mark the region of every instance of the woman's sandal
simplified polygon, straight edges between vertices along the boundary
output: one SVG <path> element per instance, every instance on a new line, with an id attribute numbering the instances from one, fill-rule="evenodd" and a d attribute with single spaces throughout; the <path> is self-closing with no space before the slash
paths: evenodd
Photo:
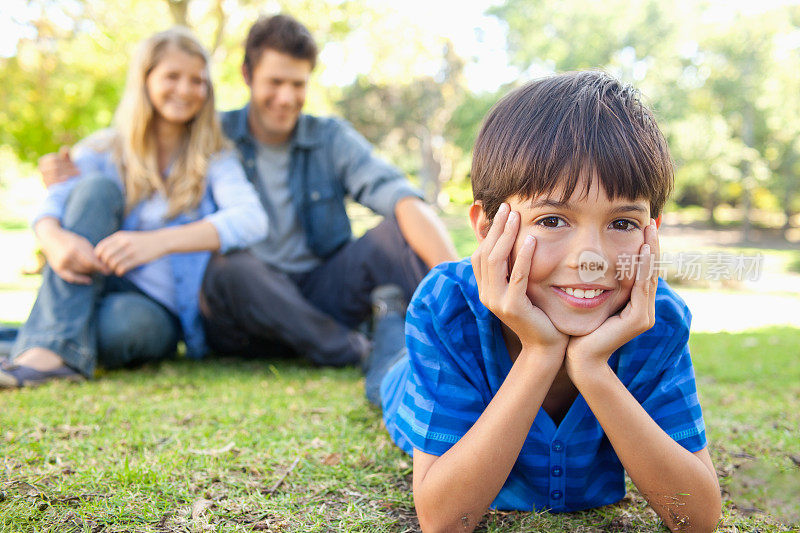
<path id="1" fill-rule="evenodd" d="M 15 364 L 4 361 L 0 369 L 0 388 L 17 388 L 38 386 L 54 380 L 77 381 L 82 381 L 85 379 L 83 375 L 69 367 L 64 365 L 52 370 L 42 371 L 29 367 Z"/>

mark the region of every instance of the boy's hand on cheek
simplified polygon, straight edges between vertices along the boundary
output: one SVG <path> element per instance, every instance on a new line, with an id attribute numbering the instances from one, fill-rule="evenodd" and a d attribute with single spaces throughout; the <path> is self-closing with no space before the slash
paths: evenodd
<path id="1" fill-rule="evenodd" d="M 527 295 L 527 289 L 532 260 L 536 245 L 535 237 L 528 235 L 519 250 L 513 268 L 509 274 L 509 264 L 511 253 L 519 231 L 520 223 L 520 215 L 516 212 L 509 212 L 509 206 L 504 203 L 500 208 L 485 239 L 481 242 L 471 259 L 477 282 L 481 302 L 517 335 L 522 345 L 523 350 L 528 349 L 559 359 L 559 365 L 563 358 L 569 337 L 558 331 L 543 311 L 532 304 Z"/>
<path id="2" fill-rule="evenodd" d="M 636 279 L 632 288 L 629 302 L 619 314 L 611 316 L 593 332 L 581 337 L 571 337 L 566 352 L 566 366 L 571 378 L 575 381 L 575 377 L 580 373 L 586 371 L 590 372 L 599 365 L 605 365 L 613 352 L 632 339 L 651 328 L 655 322 L 655 299 L 658 281 L 657 270 L 654 266 L 654 262 L 659 256 L 659 243 L 655 224 L 653 220 L 645 229 L 645 242 L 639 250 L 640 260 L 637 266 Z"/>

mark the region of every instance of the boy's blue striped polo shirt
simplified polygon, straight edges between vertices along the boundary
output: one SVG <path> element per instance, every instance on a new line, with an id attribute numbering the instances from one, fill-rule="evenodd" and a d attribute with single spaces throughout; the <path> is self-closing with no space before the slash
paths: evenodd
<path id="1" fill-rule="evenodd" d="M 501 333 L 500 322 L 479 300 L 477 286 L 469 259 L 435 267 L 418 287 L 407 313 L 406 338 L 409 356 L 399 361 L 382 380 L 381 391 L 385 424 L 394 442 L 409 454 L 415 448 L 440 457 L 472 427 L 501 385 L 512 365 Z M 624 471 L 616 454 L 583 397 L 579 395 L 558 427 L 541 408 L 507 480 L 491 507 L 504 510 L 550 510 L 556 512 L 575 511 L 613 503 L 625 496 Z M 656 325 L 617 350 L 608 361 L 620 380 L 666 433 L 692 453 L 706 447 L 705 431 L 687 342 L 691 315 L 685 304 L 663 280 L 659 280 L 656 298 Z"/>

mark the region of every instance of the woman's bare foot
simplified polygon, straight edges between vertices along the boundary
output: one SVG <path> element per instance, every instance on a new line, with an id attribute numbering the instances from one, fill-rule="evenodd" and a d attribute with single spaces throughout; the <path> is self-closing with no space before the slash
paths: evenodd
<path id="1" fill-rule="evenodd" d="M 52 371 L 64 365 L 63 359 L 56 353 L 48 349 L 40 347 L 34 347 L 27 350 L 18 356 L 13 360 L 13 364 L 32 368 L 44 372 Z"/>

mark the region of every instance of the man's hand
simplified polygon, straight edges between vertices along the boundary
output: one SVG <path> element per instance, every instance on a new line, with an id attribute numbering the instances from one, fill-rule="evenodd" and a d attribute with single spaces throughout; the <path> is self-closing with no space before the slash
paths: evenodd
<path id="1" fill-rule="evenodd" d="M 50 231 L 47 238 L 42 238 L 42 247 L 49 265 L 57 275 L 69 283 L 87 285 L 92 283 L 91 274 L 98 272 L 109 274 L 108 269 L 98 259 L 95 255 L 93 245 L 85 238 L 72 232 L 58 228 Z"/>
<path id="2" fill-rule="evenodd" d="M 528 235 L 518 253 L 509 276 L 509 259 L 520 228 L 520 215 L 516 212 L 509 213 L 510 207 L 503 202 L 496 215 L 489 231 L 471 258 L 479 290 L 480 301 L 518 336 L 523 349 L 564 354 L 568 339 L 566 335 L 558 331 L 544 312 L 533 304 L 527 295 L 527 289 L 532 260 L 536 245 L 535 237 Z"/>
<path id="3" fill-rule="evenodd" d="M 118 231 L 99 242 L 94 251 L 98 259 L 117 276 L 121 276 L 138 266 L 147 263 L 168 253 L 164 239 L 159 237 L 157 232 L 149 231 Z"/>
<path id="4" fill-rule="evenodd" d="M 65 181 L 70 178 L 78 175 L 80 171 L 70 158 L 69 147 L 63 145 L 58 153 L 52 153 L 46 154 L 39 159 L 38 166 L 45 187 L 50 187 L 51 185 Z"/>
<path id="5" fill-rule="evenodd" d="M 656 223 L 651 218 L 651 222 L 644 230 L 645 242 L 640 249 L 635 281 L 633 285 L 629 302 L 619 314 L 611 316 L 593 332 L 581 337 L 572 337 L 567 347 L 566 364 L 570 376 L 598 365 L 604 365 L 614 351 L 635 337 L 651 328 L 655 322 L 655 299 L 658 281 L 657 270 L 653 266 L 660 253 Z"/>

